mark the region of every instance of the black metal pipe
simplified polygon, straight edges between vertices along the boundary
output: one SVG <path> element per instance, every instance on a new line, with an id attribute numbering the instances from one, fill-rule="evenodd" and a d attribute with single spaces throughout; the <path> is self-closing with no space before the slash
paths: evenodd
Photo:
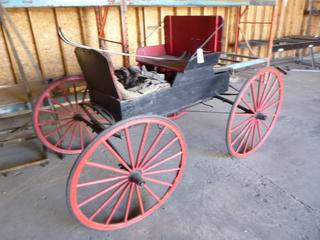
<path id="1" fill-rule="evenodd" d="M 218 95 L 213 98 L 216 98 L 231 105 L 235 104 L 234 103 L 234 101 L 232 101 L 219 95 Z M 236 107 L 242 110 L 247 113 L 252 114 L 254 113 L 249 109 L 243 106 L 239 105 Z"/>

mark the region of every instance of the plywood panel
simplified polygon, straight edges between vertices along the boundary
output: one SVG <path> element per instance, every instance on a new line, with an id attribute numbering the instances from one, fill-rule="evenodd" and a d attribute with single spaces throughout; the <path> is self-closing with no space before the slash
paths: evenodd
<path id="1" fill-rule="evenodd" d="M 108 24 L 106 28 L 105 27 L 106 38 L 110 40 L 121 42 L 121 32 L 120 28 L 121 24 L 120 17 L 120 11 L 119 7 L 111 7 L 110 6 L 107 20 Z M 106 46 L 107 49 L 111 49 L 115 51 L 122 52 L 122 46 L 118 44 L 108 42 L 107 41 Z M 123 64 L 122 57 L 120 56 L 115 55 L 111 55 L 112 60 L 114 65 L 117 67 L 121 66 Z M 92 26 L 94 26 L 95 25 L 91 25 L 90 27 L 92 30 Z M 92 16 L 93 20 L 96 17 Z M 88 29 L 88 27 L 85 28 Z"/>
<path id="2" fill-rule="evenodd" d="M 22 37 L 25 44 L 30 50 L 33 55 L 36 55 L 36 52 L 34 46 L 33 38 L 31 32 L 30 25 L 28 19 L 27 13 L 25 9 L 13 9 L 9 11 L 12 22 L 14 22 L 18 31 L 24 35 Z M 6 22 L 6 26 L 7 26 L 11 36 L 17 52 L 19 52 L 19 56 L 22 64 L 24 68 L 27 78 L 31 78 L 35 75 L 34 71 L 25 51 L 24 50 L 22 45 L 17 36 L 14 32 L 9 22 Z M 4 41 L 6 41 L 7 52 L 8 52 L 13 63 L 7 70 L 11 71 L 15 76 L 16 82 L 20 82 L 20 77 L 18 73 L 17 69 L 9 42 L 7 38 L 4 38 Z M 9 80 L 8 83 L 11 83 L 13 79 Z"/>
<path id="3" fill-rule="evenodd" d="M 30 16 L 32 23 L 34 27 L 34 33 L 38 50 L 39 58 L 41 63 L 43 67 L 43 73 L 46 78 L 52 78 L 59 77 L 66 74 L 61 51 L 60 48 L 59 41 L 57 33 L 57 29 L 56 22 L 53 9 L 35 9 L 30 9 Z"/>
<path id="4" fill-rule="evenodd" d="M 57 8 L 55 11 L 57 25 L 63 29 L 63 30 L 69 38 L 80 43 L 84 41 L 82 34 L 79 19 L 80 21 L 79 11 L 75 8 Z M 60 45 L 61 53 L 65 69 L 64 70 L 67 75 L 78 74 L 80 70 L 75 57 L 74 53 L 74 48 L 66 44 L 59 40 Z"/>
<path id="5" fill-rule="evenodd" d="M 10 56 L 8 50 L 8 49 L 1 26 L 0 27 L 0 54 L 1 58 L 0 63 L 0 84 L 3 85 L 10 84 L 14 84 L 16 81 L 15 75 L 14 75 L 11 62 Z"/>

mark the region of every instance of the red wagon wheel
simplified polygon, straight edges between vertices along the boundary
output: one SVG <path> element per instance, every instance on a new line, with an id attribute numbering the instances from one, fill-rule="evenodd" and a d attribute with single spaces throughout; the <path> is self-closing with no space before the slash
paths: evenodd
<path id="1" fill-rule="evenodd" d="M 83 76 L 73 76 L 60 79 L 53 82 L 40 96 L 35 106 L 33 118 L 35 132 L 42 142 L 50 149 L 56 152 L 67 154 L 73 154 L 80 153 L 90 141 L 92 141 L 95 135 L 91 130 L 84 122 L 80 120 L 82 116 L 85 120 L 89 120 L 89 118 L 80 105 L 82 103 L 89 102 L 89 94 Z M 112 118 L 103 117 L 88 107 L 88 111 L 100 122 L 109 126 L 112 122 Z"/>
<path id="2" fill-rule="evenodd" d="M 68 206 L 75 218 L 87 227 L 100 230 L 112 230 L 122 228 L 138 222 L 148 216 L 163 204 L 173 192 L 180 180 L 185 167 L 186 157 L 186 145 L 183 135 L 174 122 L 163 117 L 153 116 L 143 116 L 121 121 L 104 131 L 80 154 L 73 167 L 69 176 L 67 187 Z"/>
<path id="3" fill-rule="evenodd" d="M 244 157 L 256 151 L 265 141 L 270 134 L 279 116 L 282 104 L 283 94 L 283 83 L 281 75 L 278 70 L 272 67 L 269 67 L 257 73 L 250 79 L 245 84 L 242 88 L 234 103 L 228 119 L 226 136 L 228 149 L 231 154 L 236 157 Z M 247 111 L 243 111 L 243 109 L 247 109 Z"/>

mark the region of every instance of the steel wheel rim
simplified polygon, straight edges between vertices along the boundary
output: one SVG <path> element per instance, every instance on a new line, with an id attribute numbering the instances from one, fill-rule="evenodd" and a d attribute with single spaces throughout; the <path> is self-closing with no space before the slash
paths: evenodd
<path id="1" fill-rule="evenodd" d="M 228 119 L 226 135 L 227 142 L 227 146 L 229 153 L 238 158 L 245 157 L 257 151 L 264 143 L 271 133 L 279 116 L 282 107 L 283 93 L 283 83 L 281 75 L 279 71 L 272 67 L 268 67 L 257 73 L 250 79 L 246 83 L 241 89 L 233 105 Z M 239 104 L 245 107 L 250 108 L 253 113 L 251 117 L 246 116 L 245 114 L 239 113 L 237 107 Z M 245 120 L 240 121 L 239 119 L 242 114 Z M 266 120 L 260 119 L 266 117 Z"/>
<path id="2" fill-rule="evenodd" d="M 162 117 L 154 117 L 148 116 L 135 118 L 121 122 L 100 134 L 86 149 L 79 157 L 75 163 L 69 176 L 67 187 L 67 196 L 69 208 L 76 219 L 86 226 L 98 230 L 113 230 L 126 227 L 142 220 L 151 214 L 162 205 L 164 204 L 174 191 L 181 179 L 185 167 L 186 157 L 186 146 L 184 138 L 176 125 L 169 120 Z M 117 194 L 113 197 L 118 199 L 121 205 L 124 200 L 128 202 L 132 200 L 129 200 L 130 193 L 136 194 L 136 202 L 139 206 L 140 214 L 131 218 L 129 212 L 126 220 L 127 213 L 123 216 L 123 220 L 116 223 L 99 223 L 94 220 L 110 202 L 109 202 L 103 208 L 101 204 L 89 218 L 80 208 L 86 204 L 82 205 L 86 200 L 82 201 L 79 205 L 77 198 L 77 192 L 79 188 L 79 177 L 82 173 L 84 168 L 90 163 L 89 159 L 99 146 L 103 142 L 119 132 L 128 130 L 139 124 L 145 124 L 144 131 L 146 131 L 147 125 L 157 124 L 165 127 L 159 130 L 160 133 L 164 128 L 173 132 L 181 149 L 181 153 L 170 159 L 166 162 L 173 161 L 172 159 L 181 159 L 176 162 L 179 163 L 179 170 L 176 170 L 176 175 L 171 183 L 173 185 L 167 187 L 168 190 L 162 196 L 158 197 L 161 201 L 157 201 L 154 205 L 148 209 L 141 207 L 141 201 L 143 206 L 143 200 L 139 199 L 138 195 L 142 196 L 142 191 L 147 192 L 152 196 L 147 187 L 153 191 L 150 185 L 153 186 L 149 180 L 152 172 L 156 172 L 158 167 L 162 165 L 155 166 L 163 159 L 149 163 L 148 161 L 157 154 L 149 154 L 150 156 L 146 157 L 149 149 L 143 152 L 133 154 L 137 165 L 137 158 L 141 158 L 139 163 L 140 167 L 136 166 L 135 170 L 141 170 L 143 180 L 146 182 L 142 188 L 128 180 L 130 174 L 123 174 L 126 178 L 122 179 L 118 179 L 118 182 L 108 187 L 113 186 L 120 182 L 121 184 L 115 187 L 116 190 L 112 191 L 109 196 L 105 201 L 109 201 L 111 194 Z M 141 136 L 139 149 L 140 149 L 143 141 L 144 132 L 142 136 Z M 166 183 L 156 178 L 161 184 Z M 121 197 L 124 194 L 123 200 L 119 200 Z M 127 159 L 126 164 L 132 160 Z M 162 156 L 161 153 L 156 159 Z M 157 176 L 162 173 L 156 173 Z M 119 190 L 122 186 L 124 189 Z M 124 141 L 128 141 L 126 137 Z M 141 194 L 137 194 L 139 190 Z M 153 184 L 160 184 L 158 182 Z M 112 216 L 110 221 L 112 222 Z M 118 209 L 115 210 L 117 213 Z"/>
<path id="3" fill-rule="evenodd" d="M 56 152 L 64 154 L 77 154 L 81 152 L 88 143 L 84 142 L 87 139 L 93 140 L 94 135 L 89 127 L 83 122 L 78 122 L 73 119 L 74 115 L 78 113 L 83 115 L 87 119 L 88 119 L 86 115 L 79 105 L 80 102 L 87 101 L 88 97 L 88 93 L 83 76 L 73 76 L 57 80 L 48 86 L 48 88 L 41 94 L 36 103 L 33 118 L 34 128 L 37 135 L 45 146 Z M 64 95 L 64 91 L 67 91 L 62 88 L 68 84 L 74 88 L 74 99 L 72 100 L 69 93 Z M 54 96 L 55 92 L 61 93 L 58 98 L 64 98 L 65 103 L 63 103 Z M 82 83 L 81 88 L 84 88 L 82 95 L 78 91 L 80 81 Z M 53 126 L 51 132 L 44 129 L 49 128 Z M 43 121 L 43 117 L 48 118 L 47 121 Z M 63 144 L 67 144 L 64 147 Z"/>

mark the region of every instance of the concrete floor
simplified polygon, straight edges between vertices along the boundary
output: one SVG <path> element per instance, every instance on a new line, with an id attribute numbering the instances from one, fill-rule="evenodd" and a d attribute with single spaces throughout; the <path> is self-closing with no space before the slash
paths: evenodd
<path id="1" fill-rule="evenodd" d="M 188 145 L 188 163 L 183 179 L 176 191 L 162 208 L 145 220 L 128 228 L 112 232 L 100 232 L 87 229 L 74 220 L 67 210 L 65 198 L 65 185 L 67 176 L 75 157 L 68 157 L 63 161 L 59 160 L 52 154 L 52 160 L 47 167 L 36 167 L 10 174 L 6 177 L 0 176 L 0 240 L 32 239 L 36 240 L 51 239 L 85 240 L 102 239 L 176 239 L 244 239 L 319 240 L 320 236 L 320 146 L 320 84 L 319 73 L 292 73 L 285 77 L 285 96 L 282 114 L 272 134 L 264 146 L 257 153 L 245 159 L 234 159 L 226 155 L 225 138 L 226 114 L 208 114 L 190 113 L 177 122 L 184 132 Z M 37 145 L 35 141 L 19 146 L 12 146 L 1 149 L 0 154 L 1 164 L 16 157 L 24 158 L 37 154 Z M 228 107 L 217 103 L 217 111 Z"/>

